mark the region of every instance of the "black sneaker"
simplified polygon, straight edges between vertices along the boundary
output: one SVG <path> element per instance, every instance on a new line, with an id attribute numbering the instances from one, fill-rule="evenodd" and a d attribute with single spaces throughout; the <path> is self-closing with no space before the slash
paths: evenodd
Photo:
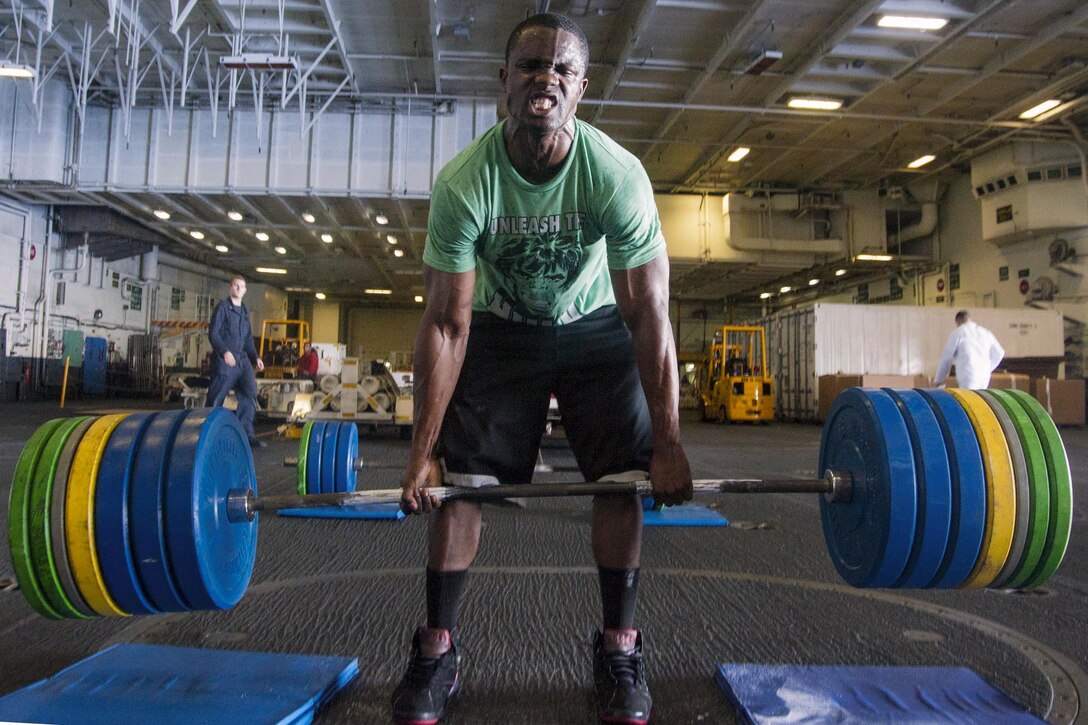
<path id="1" fill-rule="evenodd" d="M 420 629 L 417 629 L 413 639 L 411 653 L 406 673 L 392 694 L 392 710 L 394 722 L 398 725 L 434 725 L 444 716 L 447 703 L 459 690 L 459 660 L 455 646 L 451 638 L 449 650 L 437 659 L 428 659 L 423 657 L 420 650 Z"/>
<path id="2" fill-rule="evenodd" d="M 603 647 L 603 635 L 598 631 L 593 642 L 595 693 L 600 722 L 627 725 L 645 725 L 649 719 L 652 704 L 652 700 L 647 687 L 642 656 L 643 647 L 641 633 L 636 633 L 633 651 L 625 654 L 606 652 Z"/>

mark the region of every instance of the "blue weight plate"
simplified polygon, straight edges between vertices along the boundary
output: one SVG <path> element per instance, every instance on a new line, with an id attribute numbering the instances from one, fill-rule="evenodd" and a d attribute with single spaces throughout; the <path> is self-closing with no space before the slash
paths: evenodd
<path id="1" fill-rule="evenodd" d="M 980 553 L 985 529 L 987 504 L 985 471 L 975 430 L 963 408 L 951 394 L 939 389 L 918 390 L 925 399 L 940 424 L 947 452 L 952 481 L 952 500 L 949 545 L 940 568 L 929 586 L 936 588 L 953 588 L 962 583 L 971 572 Z"/>
<path id="2" fill-rule="evenodd" d="M 322 421 L 315 421 L 311 429 L 310 438 L 307 456 L 306 486 L 308 494 L 322 493 L 320 484 L 321 480 L 322 445 L 326 423 Z"/>
<path id="3" fill-rule="evenodd" d="M 340 492 L 352 492 L 356 490 L 357 474 L 354 464 L 358 455 L 359 441 L 358 430 L 354 422 L 341 423 L 337 446 L 336 465 L 336 484 L 335 491 Z"/>
<path id="4" fill-rule="evenodd" d="M 147 596 L 140 581 L 137 564 L 130 544 L 132 521 L 129 508 L 130 491 L 137 485 L 133 475 L 137 454 L 143 435 L 152 422 L 154 415 L 147 413 L 127 416 L 112 432 L 100 460 L 95 491 L 95 543 L 104 581 L 111 596 L 121 609 L 132 614 L 152 614 L 160 612 Z"/>
<path id="5" fill-rule="evenodd" d="M 171 572 L 167 550 L 165 508 L 165 481 L 170 455 L 178 429 L 190 410 L 157 412 L 138 445 L 129 496 L 130 535 L 140 583 L 146 596 L 158 610 L 170 612 L 188 611 L 192 609 L 183 598 Z"/>
<path id="6" fill-rule="evenodd" d="M 820 476 L 832 469 L 850 474 L 853 482 L 851 501 L 830 503 L 827 496 L 821 496 L 821 515 L 827 547 L 836 568 L 845 581 L 857 587 L 886 587 L 892 585 L 904 571 L 912 549 L 917 511 L 914 459 L 909 435 L 901 414 L 889 395 L 881 390 L 850 388 L 838 396 L 832 405 L 822 435 L 819 465 Z"/>
<path id="7" fill-rule="evenodd" d="M 925 399 L 914 390 L 886 390 L 897 403 L 910 435 L 914 455 L 918 489 L 918 513 L 914 543 L 906 569 L 894 586 L 904 588 L 922 588 L 928 586 L 938 571 L 948 547 L 951 523 L 952 487 L 948 457 L 940 425 Z"/>
<path id="8" fill-rule="evenodd" d="M 320 493 L 334 493 L 335 491 L 339 431 L 341 427 L 339 424 L 330 422 L 325 427 L 321 449 L 321 460 Z"/>
<path id="9" fill-rule="evenodd" d="M 258 490 L 254 463 L 246 432 L 234 414 L 222 407 L 195 411 L 182 422 L 169 455 L 166 495 L 167 542 L 171 565 L 184 598 L 196 609 L 230 609 L 241 599 L 252 577 L 257 543 L 257 521 L 232 523 L 227 519 L 226 502 L 228 490 L 236 488 Z"/>

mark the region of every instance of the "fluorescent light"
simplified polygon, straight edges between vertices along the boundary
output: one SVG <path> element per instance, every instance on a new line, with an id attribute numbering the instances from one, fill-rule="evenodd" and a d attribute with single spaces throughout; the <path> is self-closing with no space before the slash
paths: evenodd
<path id="1" fill-rule="evenodd" d="M 298 58 L 294 56 L 284 56 L 261 53 L 243 53 L 239 55 L 225 56 L 220 57 L 220 64 L 223 68 L 238 70 L 276 71 L 297 71 L 299 66 Z"/>
<path id="2" fill-rule="evenodd" d="M 290 292 L 310 292 L 312 288 L 306 287 L 285 287 L 285 291 Z"/>
<path id="3" fill-rule="evenodd" d="M 153 211 L 154 216 L 155 216 L 161 220 L 169 220 L 171 217 L 170 213 L 164 210 L 158 209 Z"/>
<path id="4" fill-rule="evenodd" d="M 281 246 L 277 246 L 273 248 L 275 252 L 282 255 L 286 254 L 287 251 L 285 247 Z"/>
<path id="5" fill-rule="evenodd" d="M 394 256 L 398 258 L 405 256 L 403 250 L 398 248 L 394 250 Z"/>
<path id="6" fill-rule="evenodd" d="M 380 225 L 386 225 L 390 222 L 387 217 L 384 213 L 378 213 L 375 217 L 375 222 Z"/>
<path id="7" fill-rule="evenodd" d="M 819 284 L 821 279 L 815 278 L 808 280 L 808 285 L 810 286 L 814 286 Z"/>
<path id="8" fill-rule="evenodd" d="M 240 212 L 233 210 L 227 212 L 227 216 L 232 220 L 238 222 L 243 220 L 243 216 Z"/>
<path id="9" fill-rule="evenodd" d="M 36 72 L 34 68 L 28 65 L 13 63 L 9 61 L 0 61 L 0 77 L 20 79 L 32 79 L 36 77 Z"/>
<path id="10" fill-rule="evenodd" d="M 760 299 L 767 299 L 771 297 L 772 293 L 768 292 L 764 292 L 760 294 Z"/>
<path id="11" fill-rule="evenodd" d="M 282 268 L 262 267 L 256 267 L 255 270 L 260 273 L 271 274 L 287 274 L 287 270 Z"/>
<path id="12" fill-rule="evenodd" d="M 201 240 L 205 237 L 204 233 L 198 230 L 193 230 L 189 232 L 191 237 L 197 240 Z"/>
<path id="13" fill-rule="evenodd" d="M 883 254 L 861 253 L 854 257 L 854 261 L 867 261 L 888 262 L 894 259 L 893 255 Z"/>
<path id="14" fill-rule="evenodd" d="M 737 147 L 727 158 L 727 162 L 738 162 L 748 155 L 751 149 L 747 147 Z"/>
<path id="15" fill-rule="evenodd" d="M 422 295 L 415 295 L 414 297 L 414 301 L 418 303 L 422 303 L 424 299 Z"/>
<path id="16" fill-rule="evenodd" d="M 324 300 L 328 297 L 325 293 L 321 292 L 317 292 L 316 294 L 315 292 L 315 298 L 319 300 Z"/>
<path id="17" fill-rule="evenodd" d="M 845 269 L 839 269 L 834 272 L 836 277 L 840 277 L 846 274 L 847 270 Z"/>
<path id="18" fill-rule="evenodd" d="M 886 28 L 907 29 L 929 31 L 938 30 L 944 27 L 948 22 L 947 18 L 932 17 L 885 15 L 878 20 L 877 26 Z"/>
<path id="19" fill-rule="evenodd" d="M 389 234 L 386 238 L 389 244 L 394 245 L 398 243 L 398 239 L 395 235 Z"/>
<path id="20" fill-rule="evenodd" d="M 1036 105 L 1019 114 L 1019 119 L 1032 120 L 1061 104 L 1061 101 L 1056 99 L 1050 99 Z"/>
<path id="21" fill-rule="evenodd" d="M 927 154 L 916 159 L 908 164 L 906 168 L 915 169 L 930 163 L 937 158 L 933 155 Z"/>
<path id="22" fill-rule="evenodd" d="M 328 233 L 323 233 L 320 238 L 324 243 L 328 244 L 333 242 L 333 236 Z"/>
<path id="23" fill-rule="evenodd" d="M 784 294 L 790 292 L 793 288 L 789 286 L 784 286 L 780 288 L 780 293 Z"/>
<path id="24" fill-rule="evenodd" d="M 794 97 L 789 100 L 787 105 L 791 108 L 811 110 L 821 110 L 830 111 L 839 109 L 843 105 L 841 100 L 826 98 L 802 97 Z"/>
<path id="25" fill-rule="evenodd" d="M 256 232 L 255 235 L 256 239 L 260 241 L 265 242 L 269 241 L 269 235 L 264 232 Z"/>
<path id="26" fill-rule="evenodd" d="M 301 216 L 304 222 L 311 224 L 315 222 L 315 218 L 313 214 L 308 212 L 304 212 Z"/>
<path id="27" fill-rule="evenodd" d="M 226 253 L 230 250 L 228 246 L 223 244 L 220 244 L 215 246 L 216 251 L 220 252 L 221 253 Z"/>
<path id="28" fill-rule="evenodd" d="M 392 290 L 388 289 L 368 288 L 364 290 L 365 294 L 376 295 L 392 295 Z"/>

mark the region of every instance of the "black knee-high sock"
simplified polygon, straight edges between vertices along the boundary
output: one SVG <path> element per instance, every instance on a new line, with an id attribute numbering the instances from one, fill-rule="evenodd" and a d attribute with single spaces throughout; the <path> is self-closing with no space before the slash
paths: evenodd
<path id="1" fill-rule="evenodd" d="M 614 569 L 599 567 L 599 578 L 601 594 L 604 629 L 633 629 L 638 590 L 639 568 L 627 569 Z"/>
<path id="2" fill-rule="evenodd" d="M 456 625 L 462 595 L 468 570 L 437 572 L 428 567 L 426 571 L 427 627 L 452 630 Z"/>

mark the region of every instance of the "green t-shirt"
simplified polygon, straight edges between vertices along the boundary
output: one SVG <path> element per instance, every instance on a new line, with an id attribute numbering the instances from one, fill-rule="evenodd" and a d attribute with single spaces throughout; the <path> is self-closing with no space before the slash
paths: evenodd
<path id="1" fill-rule="evenodd" d="M 616 301 L 607 269 L 630 269 L 646 264 L 664 251 L 665 245 L 649 179 L 638 159 L 588 123 L 576 121 L 574 141 L 560 172 L 542 185 L 526 182 L 512 166 L 504 144 L 503 121 L 490 129 L 443 168 L 434 182 L 423 261 L 437 270 L 454 273 L 477 269 L 473 310 L 489 310 L 509 320 L 541 325 L 565 324 Z"/>

